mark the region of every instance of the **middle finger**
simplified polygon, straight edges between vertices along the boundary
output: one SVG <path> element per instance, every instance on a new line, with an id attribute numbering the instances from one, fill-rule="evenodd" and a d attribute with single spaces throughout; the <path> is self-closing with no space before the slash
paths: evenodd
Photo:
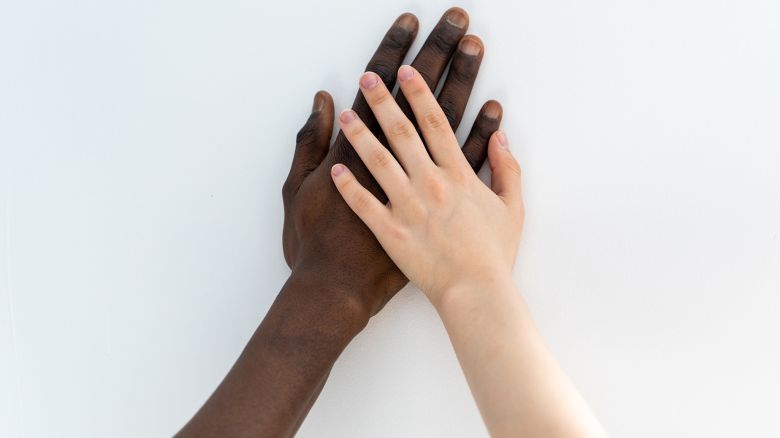
<path id="1" fill-rule="evenodd" d="M 360 88 L 375 117 L 379 123 L 391 148 L 401 164 L 409 175 L 425 169 L 433 167 L 433 163 L 427 153 L 424 145 L 413 124 L 400 109 L 390 92 L 377 75 L 371 72 L 367 72 L 360 78 Z"/>

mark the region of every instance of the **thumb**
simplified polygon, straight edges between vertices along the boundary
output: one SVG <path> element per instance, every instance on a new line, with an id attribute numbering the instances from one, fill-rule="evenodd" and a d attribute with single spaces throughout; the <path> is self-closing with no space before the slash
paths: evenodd
<path id="1" fill-rule="evenodd" d="M 518 163 L 509 150 L 509 145 L 505 132 L 498 130 L 490 138 L 488 146 L 488 158 L 492 174 L 491 177 L 491 188 L 509 207 L 514 208 L 518 207 L 522 204 L 521 183 L 521 171 Z"/>
<path id="2" fill-rule="evenodd" d="M 314 97 L 311 114 L 304 125 L 297 134 L 295 151 L 289 174 L 283 188 L 283 195 L 290 196 L 295 194 L 306 176 L 317 168 L 328 152 L 330 138 L 333 130 L 334 106 L 331 96 L 326 91 L 318 91 Z"/>

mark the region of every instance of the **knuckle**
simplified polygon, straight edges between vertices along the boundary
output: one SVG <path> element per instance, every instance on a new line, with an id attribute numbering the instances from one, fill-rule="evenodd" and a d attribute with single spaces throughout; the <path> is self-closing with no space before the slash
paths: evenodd
<path id="1" fill-rule="evenodd" d="M 435 201 L 440 202 L 444 200 L 446 193 L 446 188 L 443 179 L 438 175 L 434 174 L 430 174 L 425 177 L 423 183 L 424 189 L 427 194 Z"/>
<path id="2" fill-rule="evenodd" d="M 355 181 L 351 178 L 344 178 L 341 182 L 337 183 L 339 190 L 347 196 L 353 196 L 354 189 L 355 189 L 354 185 Z"/>
<path id="3" fill-rule="evenodd" d="M 374 166 L 380 168 L 385 168 L 389 167 L 393 159 L 389 152 L 383 149 L 377 149 L 371 152 L 371 161 Z"/>
<path id="4" fill-rule="evenodd" d="M 451 80 L 460 85 L 469 85 L 473 83 L 477 75 L 479 64 L 476 60 L 462 57 L 459 57 L 450 70 L 448 74 L 447 81 Z"/>
<path id="5" fill-rule="evenodd" d="M 413 220 L 418 221 L 426 216 L 427 210 L 424 204 L 421 200 L 416 197 L 412 197 L 405 201 L 404 207 L 409 214 Z"/>
<path id="6" fill-rule="evenodd" d="M 427 84 L 420 81 L 410 81 L 414 83 L 411 83 L 408 90 L 403 93 L 408 94 L 411 99 L 418 99 L 425 96 L 426 94 L 431 93 L 431 89 L 429 88 Z"/>
<path id="7" fill-rule="evenodd" d="M 454 48 L 454 45 L 451 40 L 451 37 L 444 32 L 439 32 L 431 35 L 429 40 L 431 49 L 438 55 L 449 56 L 451 52 Z"/>
<path id="8" fill-rule="evenodd" d="M 434 130 L 438 130 L 444 128 L 445 126 L 449 126 L 449 122 L 442 112 L 437 111 L 433 110 L 429 110 L 424 114 L 422 118 L 426 126 Z"/>
<path id="9" fill-rule="evenodd" d="M 394 26 L 386 35 L 381 44 L 381 47 L 386 51 L 395 53 L 404 50 L 410 39 L 410 32 L 401 27 Z"/>
<path id="10" fill-rule="evenodd" d="M 392 95 L 385 89 L 375 90 L 372 94 L 372 100 L 375 105 L 385 105 L 388 101 L 392 99 Z"/>
<path id="11" fill-rule="evenodd" d="M 353 204 L 356 210 L 365 210 L 369 207 L 370 203 L 370 199 L 368 193 L 361 191 L 355 191 L 352 196 Z"/>
<path id="12" fill-rule="evenodd" d="M 403 120 L 399 120 L 393 122 L 390 127 L 390 135 L 396 138 L 407 139 L 412 138 L 416 133 L 414 127 L 407 121 Z"/>
<path id="13" fill-rule="evenodd" d="M 407 230 L 400 226 L 396 224 L 388 224 L 383 227 L 383 234 L 391 239 L 398 241 L 405 241 L 409 239 L 409 234 Z"/>
<path id="14" fill-rule="evenodd" d="M 367 129 L 365 125 L 361 123 L 356 120 L 348 125 L 348 132 L 350 137 L 357 138 L 361 138 L 367 133 Z"/>

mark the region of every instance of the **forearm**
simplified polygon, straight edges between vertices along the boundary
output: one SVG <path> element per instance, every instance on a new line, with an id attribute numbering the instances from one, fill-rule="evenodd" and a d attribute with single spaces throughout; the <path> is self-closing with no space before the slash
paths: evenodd
<path id="1" fill-rule="evenodd" d="M 229 436 L 234 437 L 291 436 L 300 425 L 319 393 L 335 361 L 352 338 L 365 326 L 367 319 L 358 308 L 341 299 L 345 294 L 325 292 L 320 280 L 312 276 L 291 276 L 233 367 L 217 389 L 197 414 L 180 432 L 179 436 Z"/>
<path id="2" fill-rule="evenodd" d="M 464 286 L 460 289 L 449 291 L 436 307 L 445 325 L 472 392 L 485 422 L 492 436 L 504 437 L 521 435 L 531 437 L 600 437 L 606 435 L 588 407 L 547 349 L 535 328 L 525 303 L 511 279 L 475 286 Z"/>

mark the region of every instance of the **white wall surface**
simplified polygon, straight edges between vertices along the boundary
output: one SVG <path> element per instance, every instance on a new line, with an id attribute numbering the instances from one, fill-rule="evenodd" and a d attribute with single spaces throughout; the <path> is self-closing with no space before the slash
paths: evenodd
<path id="1" fill-rule="evenodd" d="M 314 91 L 329 89 L 339 109 L 350 104 L 362 69 L 394 17 L 407 10 L 419 15 L 422 29 L 414 53 L 448 4 L 442 1 L 140 1 L 5 1 L 0 8 L 0 141 L 4 185 L 0 193 L 0 437 L 159 437 L 171 435 L 194 413 L 233 363 L 288 274 L 281 252 L 281 188 L 291 157 L 295 133 L 306 117 Z M 780 437 L 780 195 L 780 4 L 775 0 L 689 0 L 497 1 L 462 2 L 472 16 L 471 32 L 482 36 L 488 50 L 459 138 L 463 138 L 482 101 L 495 97 L 505 105 L 505 126 L 523 167 L 528 222 L 515 276 L 546 340 L 614 437 Z M 299 434 L 304 437 L 473 437 L 486 435 L 440 321 L 419 291 L 407 286 L 344 352 Z"/>

